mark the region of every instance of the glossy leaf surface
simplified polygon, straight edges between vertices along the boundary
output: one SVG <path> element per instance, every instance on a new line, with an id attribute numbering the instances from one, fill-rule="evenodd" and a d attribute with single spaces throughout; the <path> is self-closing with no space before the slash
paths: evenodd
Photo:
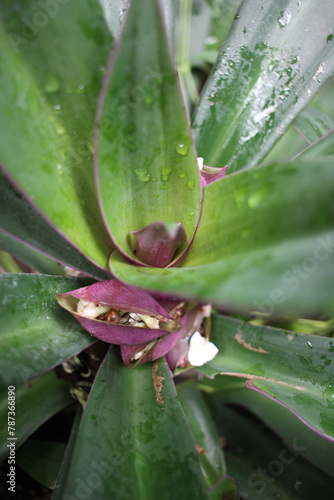
<path id="1" fill-rule="evenodd" d="M 112 247 L 103 225 L 99 212 L 94 185 L 92 162 L 92 139 L 95 110 L 105 64 L 112 42 L 98 2 L 74 0 L 61 4 L 53 3 L 49 10 L 36 9 L 35 2 L 5 0 L 2 4 L 0 20 L 0 62 L 1 68 L 0 83 L 2 90 L 0 97 L 0 125 L 2 132 L 0 139 L 0 164 L 38 209 L 61 233 L 87 256 L 101 266 L 105 266 Z"/>
<path id="2" fill-rule="evenodd" d="M 166 499 L 177 498 L 189 500 L 206 498 L 197 454 L 194 442 L 177 398 L 172 378 L 164 360 L 139 366 L 134 370 L 127 369 L 112 350 L 102 364 L 90 394 L 80 427 L 64 491 L 64 497 L 76 497 L 84 490 L 96 500 L 104 500 L 108 498 L 120 498 L 120 491 L 124 500 L 156 498 Z"/>
<path id="3" fill-rule="evenodd" d="M 216 376 L 215 379 L 204 378 L 200 383 L 200 388 L 209 394 L 209 401 L 214 401 L 215 406 L 222 404 L 236 404 L 246 408 L 254 414 L 280 437 L 284 436 L 285 443 L 292 448 L 295 442 L 302 443 L 304 447 L 300 452 L 305 458 L 329 475 L 334 476 L 334 472 L 332 466 L 334 459 L 334 443 L 326 439 L 315 432 L 306 425 L 290 411 L 286 407 L 279 405 L 271 399 L 257 392 L 248 390 L 246 380 L 239 377 L 225 376 Z"/>
<path id="4" fill-rule="evenodd" d="M 40 373 L 54 366 L 84 349 L 95 341 L 68 313 L 60 308 L 55 298 L 55 294 L 65 292 L 91 283 L 91 281 L 79 278 L 54 277 L 41 275 L 25 274 L 2 274 L 0 278 L 0 303 L 2 322 L 2 326 L 0 334 L 1 349 L 0 360 L 0 385 L 5 386 L 28 380 Z"/>
<path id="5" fill-rule="evenodd" d="M 242 3 L 229 36 L 226 40 L 213 71 L 202 94 L 194 116 L 193 127 L 199 156 L 203 156 L 207 165 L 219 167 L 229 164 L 228 175 L 239 169 L 257 166 L 301 110 L 314 96 L 322 84 L 333 74 L 334 66 L 333 16 L 334 12 L 331 0 L 325 0 L 319 5 L 310 0 L 299 2 L 292 0 L 255 0 Z"/>
<path id="6" fill-rule="evenodd" d="M 334 340 L 329 338 L 252 325 L 244 322 L 225 317 L 215 316 L 212 326 L 211 340 L 220 349 L 216 357 L 198 370 L 209 376 L 219 374 L 237 375 L 251 380 L 247 383 L 248 387 L 259 390 L 290 409 L 305 423 L 318 433 L 334 441 L 334 423 L 332 417 L 334 409 L 334 387 L 330 367 L 334 361 Z"/>
<path id="7" fill-rule="evenodd" d="M 150 223 L 158 221 L 183 224 L 189 242 L 192 237 L 199 217 L 200 201 L 200 183 L 197 162 L 192 145 L 185 112 L 181 103 L 174 67 L 171 62 L 161 13 L 157 1 L 143 0 L 132 2 L 119 50 L 110 59 L 98 109 L 96 139 L 96 164 L 101 205 L 106 223 L 115 242 L 127 255 L 136 260 L 128 232 L 139 230 Z"/>
<path id="8" fill-rule="evenodd" d="M 313 500 L 317 498 L 330 498 L 334 485 L 334 479 L 316 468 L 300 456 L 305 447 L 304 443 L 295 439 L 291 447 L 285 441 L 278 438 L 261 424 L 247 415 L 243 415 L 235 410 L 222 406 L 215 412 L 219 431 L 225 438 L 227 444 L 226 455 L 228 475 L 233 477 L 237 485 L 238 494 L 239 498 L 250 498 L 254 500 L 267 500 L 277 498 L 284 500 Z"/>
<path id="9" fill-rule="evenodd" d="M 206 187 L 201 221 L 193 243 L 181 267 L 165 269 L 139 269 L 128 265 L 116 254 L 112 257 L 111 268 L 119 279 L 150 289 L 160 290 L 187 297 L 198 297 L 234 307 L 245 306 L 269 312 L 285 310 L 307 312 L 322 310 L 330 311 L 334 305 L 333 289 L 334 243 L 333 220 L 334 172 L 331 160 L 271 165 L 226 177 Z"/>
<path id="10" fill-rule="evenodd" d="M 32 259 L 32 266 L 37 259 L 32 251 L 35 249 L 66 265 L 70 266 L 82 272 L 100 279 L 107 279 L 108 273 L 95 266 L 90 262 L 77 250 L 60 235 L 46 221 L 9 182 L 3 175 L 0 179 L 0 188 L 1 192 L 0 205 L 0 226 L 10 235 L 18 239 L 18 244 L 14 248 L 14 252 L 21 242 L 26 243 L 33 250 L 18 249 L 24 260 L 28 265 L 30 262 L 29 255 Z M 7 246 L 7 251 L 12 251 Z M 37 270 L 42 270 L 37 266 Z"/>
<path id="11" fill-rule="evenodd" d="M 195 381 L 190 380 L 177 385 L 177 393 L 195 440 L 201 466 L 206 483 L 210 493 L 210 500 L 216 499 L 221 500 L 223 489 L 222 479 L 226 473 L 226 468 L 223 454 L 216 429 L 205 400 L 202 394 L 196 387 Z"/>
<path id="12" fill-rule="evenodd" d="M 40 426 L 47 420 L 59 411 L 68 405 L 73 401 L 69 393 L 69 384 L 63 380 L 57 378 L 53 372 L 49 372 L 36 378 L 27 385 L 17 385 L 15 391 L 16 420 L 15 429 L 15 447 L 17 448 Z M 2 425 L 0 429 L 0 458 L 1 460 L 8 455 L 9 451 L 7 438 L 9 437 L 7 429 L 7 425 Z M 0 414 L 2 422 L 7 422 L 8 410 L 8 392 L 7 387 L 1 391 Z"/>

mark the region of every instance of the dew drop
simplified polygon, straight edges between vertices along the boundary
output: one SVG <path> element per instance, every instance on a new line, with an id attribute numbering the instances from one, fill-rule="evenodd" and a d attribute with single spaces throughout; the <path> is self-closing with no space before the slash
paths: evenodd
<path id="1" fill-rule="evenodd" d="M 45 92 L 48 93 L 54 93 L 60 90 L 60 83 L 59 81 L 54 75 L 50 74 L 48 75 L 47 75 L 44 87 Z"/>
<path id="2" fill-rule="evenodd" d="M 186 144 L 182 143 L 181 143 L 177 145 L 176 150 L 177 153 L 183 156 L 186 156 L 188 154 L 189 148 Z"/>
<path id="3" fill-rule="evenodd" d="M 163 182 L 167 182 L 169 178 L 169 176 L 172 171 L 173 170 L 169 167 L 163 167 L 161 170 L 161 178 Z"/>
<path id="4" fill-rule="evenodd" d="M 185 178 L 185 174 L 186 176 L 185 172 L 181 172 L 179 175 L 180 178 Z"/>
<path id="5" fill-rule="evenodd" d="M 309 341 L 307 341 L 308 346 L 312 349 L 313 347 L 312 343 Z"/>
<path id="6" fill-rule="evenodd" d="M 278 22 L 280 28 L 283 29 L 288 25 L 291 19 L 291 13 L 289 12 L 283 13 L 285 12 L 281 12 L 281 16 Z"/>
<path id="7" fill-rule="evenodd" d="M 323 390 L 323 396 L 327 398 L 328 397 L 334 397 L 334 387 L 332 386 L 328 386 L 325 390 L 324 392 Z"/>
<path id="8" fill-rule="evenodd" d="M 194 190 L 195 185 L 195 181 L 193 180 L 189 180 L 187 184 L 190 190 Z"/>
<path id="9" fill-rule="evenodd" d="M 262 190 L 263 191 L 258 191 L 252 194 L 251 195 L 248 199 L 248 204 L 250 208 L 256 208 L 261 202 L 264 196 L 264 191 Z"/>
<path id="10" fill-rule="evenodd" d="M 214 45 L 218 41 L 217 37 L 213 36 L 210 36 L 205 38 L 204 43 L 207 45 Z"/>
<path id="11" fill-rule="evenodd" d="M 138 179 L 142 182 L 147 182 L 149 181 L 151 176 L 150 175 L 147 171 L 148 170 L 144 170 L 141 168 L 139 168 L 135 170 L 135 172 L 137 175 Z"/>
<path id="12" fill-rule="evenodd" d="M 241 14 L 237 13 L 234 18 L 236 20 L 240 19 L 240 15 Z"/>
<path id="13" fill-rule="evenodd" d="M 59 125 L 56 125 L 56 130 L 59 135 L 61 135 L 65 133 L 65 128 L 61 125 L 57 124 Z"/>
<path id="14" fill-rule="evenodd" d="M 328 44 L 331 40 L 332 41 L 334 35 L 332 34 L 331 34 L 327 36 L 326 41 Z"/>

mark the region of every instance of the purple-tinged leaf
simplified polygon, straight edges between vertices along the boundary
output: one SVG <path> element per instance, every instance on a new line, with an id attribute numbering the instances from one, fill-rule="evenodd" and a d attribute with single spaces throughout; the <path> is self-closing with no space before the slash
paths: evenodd
<path id="1" fill-rule="evenodd" d="M 150 224 L 137 231 L 132 231 L 129 233 L 133 234 L 136 240 L 136 249 L 135 253 L 137 258 L 141 260 L 142 262 L 151 266 L 162 268 L 169 265 L 176 251 L 182 244 L 187 242 L 187 235 L 181 223 L 169 224 L 157 221 Z"/>
<path id="2" fill-rule="evenodd" d="M 219 347 L 219 352 L 216 357 L 198 370 L 208 377 L 212 377 L 218 374 L 236 376 L 249 379 L 247 386 L 261 392 L 289 409 L 311 428 L 328 439 L 334 441 L 334 387 L 332 373 L 330 369 L 334 361 L 334 339 L 314 335 L 255 325 L 227 317 L 213 316 L 212 340 Z"/>
<path id="3" fill-rule="evenodd" d="M 184 315 L 181 321 L 182 328 L 178 331 L 167 334 L 150 344 L 144 344 L 131 346 L 125 345 L 121 347 L 121 352 L 123 360 L 128 366 L 132 361 L 138 364 L 143 364 L 150 361 L 153 361 L 165 355 L 169 366 L 173 372 L 177 366 L 185 366 L 189 365 L 187 358 L 187 354 L 189 350 L 189 342 L 194 332 L 200 329 L 208 312 L 207 306 L 197 305 Z"/>
<path id="4" fill-rule="evenodd" d="M 143 290 L 122 283 L 116 280 L 108 280 L 62 294 L 57 295 L 58 303 L 72 314 L 87 331 L 99 339 L 112 344 L 137 344 L 146 343 L 167 333 L 180 330 L 180 323 L 173 318 L 153 297 Z M 79 301 L 86 301 L 97 309 L 101 306 L 109 306 L 115 317 L 110 321 L 100 318 L 98 312 L 95 317 L 85 315 L 77 310 Z M 119 310 L 125 312 L 139 314 L 150 318 L 146 319 L 148 325 L 150 319 L 160 327 L 143 327 L 143 321 L 140 326 L 120 323 Z"/>

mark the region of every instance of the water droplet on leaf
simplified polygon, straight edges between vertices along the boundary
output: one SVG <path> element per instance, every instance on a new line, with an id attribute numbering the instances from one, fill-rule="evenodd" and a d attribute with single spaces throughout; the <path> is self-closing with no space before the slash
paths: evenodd
<path id="1" fill-rule="evenodd" d="M 164 182 L 168 181 L 170 173 L 172 172 L 172 169 L 169 167 L 163 167 L 161 170 L 161 178 L 163 182 Z"/>
<path id="2" fill-rule="evenodd" d="M 46 93 L 54 93 L 60 90 L 60 83 L 58 79 L 55 76 L 51 74 L 48 74 L 46 78 L 44 89 Z"/>
<path id="3" fill-rule="evenodd" d="M 177 145 L 176 150 L 177 153 L 183 156 L 186 156 L 188 154 L 189 148 L 186 144 L 182 143 L 181 143 Z"/>

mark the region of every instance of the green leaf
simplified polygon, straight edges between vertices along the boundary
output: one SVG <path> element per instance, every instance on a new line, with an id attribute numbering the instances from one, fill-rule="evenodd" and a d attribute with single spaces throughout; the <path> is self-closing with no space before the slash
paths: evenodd
<path id="1" fill-rule="evenodd" d="M 213 15 L 212 18 L 212 23 L 209 40 L 206 40 L 208 50 L 215 48 L 219 49 L 226 38 L 230 30 L 234 20 L 238 19 L 238 10 L 243 0 L 207 0 L 211 7 Z"/>
<path id="2" fill-rule="evenodd" d="M 68 476 L 69 468 L 73 455 L 75 445 L 77 437 L 79 426 L 81 422 L 82 415 L 82 411 L 81 407 L 78 407 L 77 411 L 72 427 L 69 441 L 66 449 L 61 467 L 57 478 L 52 497 L 52 500 L 64 500 L 64 490 Z"/>
<path id="3" fill-rule="evenodd" d="M 53 488 L 60 468 L 66 447 L 67 446 L 63 443 L 52 441 L 32 440 L 28 440 L 18 451 L 16 459 L 18 465 L 36 481 L 51 489 Z"/>
<path id="4" fill-rule="evenodd" d="M 274 146 L 267 156 L 264 158 L 263 162 L 267 164 L 285 162 L 289 161 L 296 155 L 307 147 L 307 143 L 300 135 L 293 126 L 290 126 L 278 142 Z"/>
<path id="5" fill-rule="evenodd" d="M 218 60 L 203 92 L 194 116 L 193 127 L 198 152 L 208 166 L 220 167 L 229 164 L 228 173 L 258 165 L 302 109 L 314 96 L 320 88 L 334 72 L 334 43 L 332 31 L 333 5 L 332 0 L 324 0 L 320 5 L 311 0 L 305 0 L 300 3 L 294 0 L 255 0 L 242 3 L 236 20 L 219 56 Z"/>
<path id="6" fill-rule="evenodd" d="M 196 382 L 192 380 L 177 384 L 177 391 L 179 399 L 194 437 L 199 454 L 199 458 L 202 470 L 210 495 L 209 499 L 213 499 L 221 500 L 223 489 L 222 479 L 226 473 L 226 468 L 224 458 L 216 429 L 205 400 L 202 394 L 196 387 Z"/>
<path id="7" fill-rule="evenodd" d="M 238 498 L 250 498 L 254 500 L 268 500 L 276 498 L 283 500 L 313 500 L 317 498 L 331 498 L 334 485 L 334 479 L 313 466 L 299 455 L 305 448 L 305 444 L 295 439 L 291 447 L 283 440 L 279 439 L 262 424 L 246 415 L 221 405 L 215 412 L 219 431 L 224 437 L 228 446 L 225 451 L 228 471 L 237 484 Z"/>
<path id="8" fill-rule="evenodd" d="M 285 406 L 292 411 L 305 423 L 317 432 L 334 441 L 334 423 L 331 416 L 334 410 L 334 387 L 332 374 L 328 367 L 333 363 L 334 340 L 329 338 L 293 332 L 254 325 L 230 318 L 215 316 L 212 325 L 211 341 L 218 347 L 219 351 L 216 357 L 198 370 L 208 376 L 213 376 L 217 374 L 234 375 L 250 379 L 247 384 L 250 388 L 259 390 Z"/>
<path id="9" fill-rule="evenodd" d="M 0 97 L 0 126 L 2 131 L 0 139 L 0 162 L 10 177 L 53 225 L 89 258 L 104 268 L 112 247 L 99 213 L 94 184 L 92 161 L 92 136 L 96 104 L 105 64 L 112 42 L 98 2 L 74 0 L 69 2 L 46 4 L 45 9 L 25 0 L 3 0 L 0 17 L 0 83 L 2 90 Z"/>
<path id="10" fill-rule="evenodd" d="M 334 459 L 334 444 L 315 432 L 306 425 L 293 413 L 283 406 L 278 404 L 271 399 L 258 392 L 250 391 L 247 387 L 244 379 L 238 377 L 224 376 L 217 376 L 213 379 L 205 378 L 199 384 L 200 388 L 207 392 L 218 391 L 209 396 L 210 401 L 214 401 L 215 405 L 220 404 L 237 404 L 247 408 L 278 435 L 284 438 L 285 443 L 292 447 L 296 441 L 303 444 L 304 448 L 300 454 L 328 474 L 334 477 L 334 472 L 332 466 Z"/>
<path id="11" fill-rule="evenodd" d="M 197 224 L 200 206 L 200 185 L 198 169 L 185 113 L 181 103 L 173 64 L 170 59 L 163 22 L 157 1 L 145 0 L 134 0 L 131 5 L 120 48 L 110 61 L 97 119 L 99 125 L 96 140 L 98 174 L 101 203 L 105 219 L 115 243 L 131 258 L 136 259 L 129 238 L 129 231 L 138 230 L 155 221 L 182 223 L 189 241 L 192 237 Z"/>
<path id="12" fill-rule="evenodd" d="M 47 370 L 81 351 L 95 341 L 66 311 L 59 307 L 54 295 L 68 291 L 91 284 L 91 280 L 79 278 L 54 277 L 42 275 L 26 274 L 2 274 L 0 278 L 0 308 L 2 328 L 0 334 L 1 347 L 0 360 L 0 386 L 6 386 L 28 380 L 43 371 Z"/>
<path id="13" fill-rule="evenodd" d="M 58 379 L 53 372 L 49 372 L 36 378 L 27 385 L 21 385 L 15 388 L 15 448 L 17 448 L 39 427 L 47 420 L 62 409 L 73 402 L 69 392 L 69 384 L 62 379 Z M 2 425 L 0 429 L 0 460 L 6 457 L 10 451 L 7 445 L 9 436 L 7 426 Z M 7 422 L 8 412 L 8 392 L 7 387 L 1 391 L 0 412 L 1 422 Z"/>
<path id="14" fill-rule="evenodd" d="M 0 198 L 0 225 L 8 234 L 6 250 L 11 253 L 10 236 L 14 236 L 18 241 L 13 243 L 13 251 L 15 255 L 26 263 L 34 266 L 37 270 L 51 274 L 56 274 L 48 271 L 56 268 L 49 263 L 42 256 L 38 256 L 34 250 L 37 250 L 57 260 L 82 272 L 100 279 L 108 279 L 108 274 L 92 264 L 83 255 L 52 228 L 45 220 L 9 182 L 3 175 L 0 179 L 1 200 Z M 25 247 L 21 242 L 25 243 L 30 246 Z M 58 275 L 62 271 L 58 271 Z"/>
<path id="15" fill-rule="evenodd" d="M 79 430 L 64 490 L 64 498 L 77 498 L 81 496 L 93 496 L 95 500 L 104 500 L 108 498 L 136 499 L 141 500 L 178 498 L 186 500 L 202 499 L 206 498 L 203 481 L 194 442 L 177 398 L 171 375 L 164 360 L 139 366 L 133 370 L 126 368 L 112 350 L 101 366 L 91 391 Z"/>
<path id="16" fill-rule="evenodd" d="M 195 297 L 232 307 L 245 307 L 268 312 L 279 311 L 304 312 L 331 311 L 334 305 L 333 285 L 334 243 L 333 220 L 334 174 L 332 161 L 295 162 L 268 166 L 238 173 L 211 184 L 205 188 L 203 212 L 198 230 L 191 248 L 183 262 L 183 267 L 164 269 L 138 269 L 125 263 L 118 254 L 112 256 L 111 269 L 119 279 L 148 289 L 164 291 L 178 296 Z"/>
<path id="17" fill-rule="evenodd" d="M 44 255 L 18 240 L 0 228 L 0 248 L 23 263 L 31 267 L 35 270 L 41 273 L 59 275 L 64 274 L 64 269 L 62 265 L 52 260 Z M 16 267 L 4 269 L 8 272 L 21 272 L 25 269 L 16 264 Z"/>
<path id="18" fill-rule="evenodd" d="M 308 107 L 297 117 L 293 124 L 294 128 L 303 136 L 308 143 L 310 145 L 316 141 L 321 138 L 331 130 L 334 129 L 334 121 L 331 117 L 320 111 L 312 107 Z"/>
<path id="19" fill-rule="evenodd" d="M 296 159 L 300 160 L 300 159 L 308 161 L 322 159 L 328 159 L 333 157 L 334 153 L 334 130 L 331 130 L 323 136 L 308 147 L 295 157 Z"/>

